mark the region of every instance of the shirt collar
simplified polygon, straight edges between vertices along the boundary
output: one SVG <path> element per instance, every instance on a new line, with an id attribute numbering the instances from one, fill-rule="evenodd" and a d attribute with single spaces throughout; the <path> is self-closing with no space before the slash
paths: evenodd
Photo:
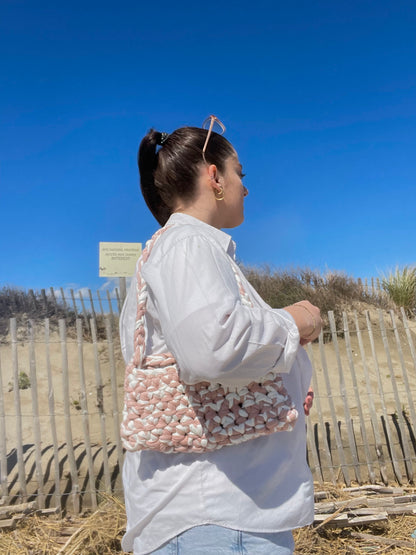
<path id="1" fill-rule="evenodd" d="M 212 226 L 190 215 L 182 213 L 173 213 L 170 217 L 166 225 L 175 224 L 185 224 L 194 225 L 201 228 L 220 244 L 220 245 L 230 256 L 234 257 L 236 248 L 235 244 L 231 236 L 223 231 Z"/>

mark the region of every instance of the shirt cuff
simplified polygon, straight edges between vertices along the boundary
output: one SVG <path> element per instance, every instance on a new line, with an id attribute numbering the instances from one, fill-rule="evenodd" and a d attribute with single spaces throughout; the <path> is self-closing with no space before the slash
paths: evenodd
<path id="1" fill-rule="evenodd" d="M 279 373 L 290 373 L 300 346 L 300 337 L 298 328 L 292 316 L 285 309 L 274 309 L 273 312 L 278 314 L 282 322 L 282 327 L 285 327 L 287 331 L 287 337 L 285 345 L 273 368 L 273 370 Z"/>

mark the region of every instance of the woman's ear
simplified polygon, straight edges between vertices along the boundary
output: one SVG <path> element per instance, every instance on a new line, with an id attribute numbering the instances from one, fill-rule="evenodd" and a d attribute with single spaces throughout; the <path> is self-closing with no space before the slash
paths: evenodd
<path id="1" fill-rule="evenodd" d="M 218 180 L 218 171 L 216 165 L 212 164 L 208 166 L 208 175 L 211 181 L 213 181 L 217 182 Z"/>

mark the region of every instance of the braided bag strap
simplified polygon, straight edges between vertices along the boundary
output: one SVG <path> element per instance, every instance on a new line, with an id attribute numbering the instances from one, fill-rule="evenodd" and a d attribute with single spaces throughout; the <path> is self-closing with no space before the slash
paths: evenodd
<path id="1" fill-rule="evenodd" d="M 271 372 L 260 380 L 251 383 L 237 391 L 228 389 L 217 383 L 203 382 L 191 385 L 181 383 L 175 358 L 170 352 L 145 357 L 146 337 L 145 317 L 147 301 L 147 286 L 141 274 L 141 270 L 158 238 L 169 226 L 164 226 L 147 243 L 137 266 L 137 314 L 134 338 L 134 354 L 131 362 L 126 366 L 125 397 L 121 435 L 124 447 L 131 451 L 150 449 L 166 452 L 204 452 L 243 442 L 253 438 L 279 431 L 291 431 L 299 415 L 285 389 L 280 375 Z M 243 305 L 253 306 L 245 289 L 234 262 L 233 268 Z"/>
<path id="2" fill-rule="evenodd" d="M 158 230 L 147 243 L 138 262 L 137 269 L 137 287 L 136 291 L 137 297 L 137 306 L 136 321 L 134 337 L 134 353 L 132 361 L 128 366 L 141 367 L 145 352 L 146 344 L 146 338 L 145 315 L 146 311 L 148 294 L 147 289 L 147 285 L 142 276 L 142 267 L 147 262 L 154 245 L 159 237 L 171 226 L 165 226 Z"/>

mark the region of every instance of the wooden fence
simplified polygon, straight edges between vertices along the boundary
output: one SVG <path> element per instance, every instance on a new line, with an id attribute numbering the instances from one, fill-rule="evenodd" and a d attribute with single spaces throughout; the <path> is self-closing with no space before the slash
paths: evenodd
<path id="1" fill-rule="evenodd" d="M 124 299 L 126 284 L 122 277 L 124 286 L 120 290 L 116 287 L 112 293 L 108 290 L 93 290 L 84 288 L 77 291 L 62 288 L 56 289 L 52 287 L 35 292 L 31 289 L 26 292 L 15 292 L 11 297 L 11 301 L 14 312 L 32 314 L 38 316 L 49 317 L 54 315 L 82 317 L 87 322 L 90 317 L 94 318 L 98 315 L 104 316 L 109 314 L 113 317 L 120 314 Z M 365 293 L 375 296 L 386 296 L 379 278 L 357 279 L 357 283 Z"/>
<path id="2" fill-rule="evenodd" d="M 75 319 L 75 325 L 69 325 L 67 319 L 44 318 L 36 322 L 30 319 L 23 324 L 12 317 L 8 334 L 0 345 L 0 492 L 3 504 L 37 500 L 39 507 L 58 506 L 78 511 L 86 504 L 94 508 L 104 493 L 122 495 L 120 476 L 123 454 L 119 433 L 123 394 L 124 364 L 121 354 L 116 315 L 104 312 L 104 317 L 90 314 Z M 328 328 L 323 331 L 318 341 L 307 348 L 314 367 L 313 387 L 315 394 L 314 408 L 307 420 L 308 460 L 316 482 L 351 483 L 413 483 L 416 461 L 416 417 L 414 401 L 416 394 L 416 355 L 415 350 L 416 322 L 401 314 L 375 309 L 361 313 L 328 314 Z"/>
<path id="3" fill-rule="evenodd" d="M 27 292 L 21 291 L 12 291 L 10 295 L 10 300 L 14 313 L 23 313 L 46 317 L 61 315 L 65 317 L 74 316 L 79 316 L 85 319 L 99 315 L 103 316 L 107 314 L 113 315 L 117 315 L 121 312 L 121 308 L 124 300 L 121 292 L 117 287 L 112 294 L 108 289 L 104 291 L 97 290 L 94 292 L 89 289 L 84 288 L 77 291 L 71 288 L 64 291 L 62 287 L 57 290 L 50 286 L 49 290 L 43 289 L 35 292 L 31 288 Z"/>

